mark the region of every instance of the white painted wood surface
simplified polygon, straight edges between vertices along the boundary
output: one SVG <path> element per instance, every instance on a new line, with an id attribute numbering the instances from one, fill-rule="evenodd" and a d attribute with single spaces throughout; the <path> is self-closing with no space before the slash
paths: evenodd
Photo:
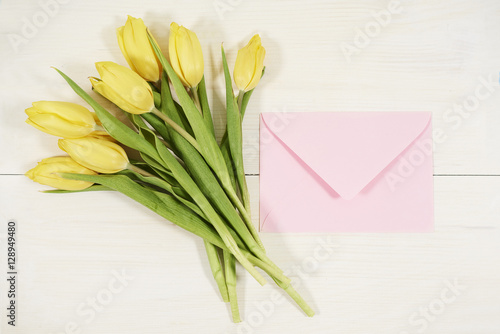
<path id="1" fill-rule="evenodd" d="M 278 2 L 221 0 L 211 1 L 97 1 L 55 0 L 35 1 L 1 0 L 0 5 L 0 194 L 1 248 L 0 313 L 1 333 L 79 333 L 64 328 L 74 323 L 81 333 L 204 333 L 493 333 L 500 333 L 500 230 L 500 87 L 497 80 L 500 66 L 500 3 L 496 1 L 282 1 Z M 309 111 L 432 110 L 436 132 L 435 169 L 436 232 L 429 234 L 322 234 L 308 235 L 262 234 L 270 256 L 302 285 L 298 289 L 319 314 L 308 320 L 288 301 L 269 307 L 274 285 L 260 287 L 239 267 L 239 294 L 242 316 L 248 321 L 237 326 L 231 323 L 227 306 L 219 300 L 200 241 L 116 193 L 49 195 L 38 192 L 42 188 L 20 175 L 42 158 L 59 153 L 54 139 L 25 125 L 24 109 L 33 101 L 44 99 L 81 102 L 49 66 L 57 66 L 88 89 L 87 77 L 95 74 L 94 61 L 111 60 L 125 64 L 115 40 L 115 28 L 123 24 L 127 14 L 144 18 L 165 48 L 169 22 L 174 20 L 196 31 L 204 48 L 209 94 L 215 108 L 217 129 L 223 129 L 220 42 L 224 42 L 229 62 L 233 65 L 236 52 L 255 33 L 260 33 L 267 51 L 266 74 L 251 100 L 244 125 L 246 166 L 248 174 L 258 174 L 258 114 L 262 111 Z M 16 219 L 19 227 L 19 270 L 18 327 L 6 326 L 5 225 L 8 219 Z M 109 296 L 112 300 L 92 319 L 88 301 Z M 258 176 L 249 176 L 255 222 L 258 205 Z M 123 269 L 131 278 L 119 293 L 120 283 L 112 278 Z M 391 9 L 395 13 L 375 19 L 375 13 Z M 360 31 L 369 33 L 369 42 L 364 46 Z M 358 50 L 348 58 L 342 48 L 351 50 L 358 45 Z M 458 291 L 448 289 L 449 284 L 459 284 Z M 332 252 L 322 252 L 318 247 L 323 244 Z M 110 281 L 115 292 L 108 294 Z M 39 27 L 27 28 L 34 21 Z M 431 312 L 427 320 L 421 313 Z"/>

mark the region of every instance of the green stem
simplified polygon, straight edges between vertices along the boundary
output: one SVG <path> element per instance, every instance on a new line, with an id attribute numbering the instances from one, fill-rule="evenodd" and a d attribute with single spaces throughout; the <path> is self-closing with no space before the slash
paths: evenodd
<path id="1" fill-rule="evenodd" d="M 240 112 L 241 113 L 242 104 L 244 95 L 245 95 L 245 92 L 242 90 L 240 90 L 238 96 L 238 109 Z M 242 112 L 242 120 L 244 114 Z"/>
<path id="2" fill-rule="evenodd" d="M 201 152 L 201 149 L 197 142 L 195 138 L 193 137 L 185 130 L 166 115 L 156 109 L 153 109 L 152 113 L 163 120 L 166 124 L 170 126 L 183 137 L 199 152 Z"/>
<path id="3" fill-rule="evenodd" d="M 169 150 L 174 151 L 174 149 L 166 140 L 162 139 L 159 140 L 169 149 Z M 161 138 L 158 136 L 157 136 L 157 137 Z M 157 133 L 156 131 L 155 133 Z"/>
<path id="4" fill-rule="evenodd" d="M 206 86 L 205 81 L 205 77 L 203 76 L 197 88 L 197 93 L 199 94 L 199 98 L 205 124 L 214 137 L 215 139 L 215 131 L 213 123 L 212 116 L 208 100 Z"/>
<path id="5" fill-rule="evenodd" d="M 242 213 L 242 217 L 244 214 L 244 219 L 249 228 L 254 225 L 251 223 L 250 212 L 250 205 L 248 188 L 246 182 L 246 178 L 238 177 L 240 178 L 234 176 L 235 172 L 237 174 L 236 168 L 226 160 L 226 162 L 228 169 L 232 169 L 232 175 L 230 172 L 230 176 L 233 175 L 230 181 L 234 182 L 238 181 L 238 185 L 242 196 L 243 204 L 247 213 Z M 243 119 L 249 99 L 253 92 L 253 90 L 247 92 L 239 91 L 238 98 L 238 105 L 239 111 L 241 115 L 241 121 Z M 230 152 L 227 127 L 221 141 L 220 146 L 222 152 Z"/>
<path id="6" fill-rule="evenodd" d="M 152 177 L 156 178 L 158 177 L 154 175 L 134 165 L 130 163 L 127 165 L 127 169 L 128 169 L 137 173 L 144 176 L 148 177 Z"/>
<path id="7" fill-rule="evenodd" d="M 253 89 L 249 91 L 245 93 L 244 93 L 241 101 L 241 105 L 238 103 L 241 116 L 241 120 L 243 121 L 247 106 L 251 96 L 252 96 L 254 89 Z M 224 146 L 228 145 L 227 138 L 227 127 L 224 134 L 222 138 L 219 146 L 222 148 Z M 239 94 L 240 96 L 241 92 L 241 90 Z"/>
<path id="8" fill-rule="evenodd" d="M 159 108 L 161 104 L 161 96 L 159 92 L 155 91 L 153 91 L 154 103 L 156 108 Z"/>
<path id="9" fill-rule="evenodd" d="M 235 175 L 235 171 L 228 147 L 229 146 L 225 145 L 220 147 L 224 160 L 226 164 L 229 175 L 230 181 L 234 190 L 236 191 L 237 187 Z"/>
<path id="10" fill-rule="evenodd" d="M 241 322 L 237 300 L 236 285 L 236 264 L 234 256 L 230 253 L 226 251 L 223 252 L 227 288 L 233 321 L 236 323 Z"/>
<path id="11" fill-rule="evenodd" d="M 213 276 L 217 284 L 222 298 L 224 302 L 229 302 L 228 288 L 227 288 L 221 262 L 219 258 L 216 246 L 212 244 L 206 240 L 204 240 L 204 244 Z"/>
<path id="12" fill-rule="evenodd" d="M 234 96 L 231 77 L 227 63 L 225 52 L 223 47 L 221 47 L 224 74 L 226 90 L 226 111 L 227 123 L 226 125 L 229 150 L 235 169 L 235 176 L 240 190 L 240 194 L 242 198 L 243 204 L 239 200 L 238 196 L 233 196 L 232 190 L 236 193 L 237 189 L 228 189 L 231 193 L 230 195 L 241 214 L 244 218 L 246 224 L 252 235 L 259 245 L 264 249 L 257 232 L 251 221 L 250 214 L 250 204 L 248 188 L 247 188 L 243 162 L 242 143 L 242 119 L 238 104 Z M 222 179 L 221 181 L 227 189 L 231 181 L 228 174 L 227 184 Z M 239 101 L 243 101 L 244 93 L 240 91 L 238 98 Z"/>
<path id="13" fill-rule="evenodd" d="M 291 284 L 291 280 L 282 273 L 277 275 L 275 269 L 252 255 L 245 252 L 245 254 L 251 263 L 265 271 L 274 281 L 277 285 L 285 291 L 305 313 L 310 317 L 314 316 L 315 312 L 305 301 L 298 293 Z"/>
<path id="14" fill-rule="evenodd" d="M 197 109 L 203 114 L 203 111 L 201 107 L 198 91 L 198 86 L 190 88 L 191 94 L 192 92 L 193 100 Z"/>
<path id="15" fill-rule="evenodd" d="M 222 185 L 224 189 L 231 201 L 237 208 L 251 234 L 257 243 L 263 251 L 265 251 L 264 246 L 253 223 L 249 214 L 240 200 L 235 191 L 231 183 L 224 182 Z"/>
<path id="16" fill-rule="evenodd" d="M 307 316 L 312 317 L 316 314 L 314 311 L 307 303 L 298 293 L 293 287 L 291 284 L 286 284 L 278 280 L 273 278 L 276 284 L 284 290 L 296 303 L 305 313 Z"/>
<path id="17" fill-rule="evenodd" d="M 198 151 L 183 137 L 175 131 L 171 131 L 171 135 L 173 146 L 179 150 L 190 173 L 202 191 L 235 229 L 254 254 L 259 254 L 263 253 L 260 246 L 256 241 L 242 217 L 235 208 L 237 205 L 240 209 L 243 207 L 234 189 L 230 178 L 221 184 L 208 165 L 202 154 Z M 162 105 L 162 111 L 166 112 L 169 118 L 181 126 L 180 112 L 175 106 L 167 85 L 164 82 L 162 91 L 163 96 Z M 202 103 L 204 94 L 201 93 Z M 163 81 L 167 80 L 165 75 Z"/>
<path id="18" fill-rule="evenodd" d="M 290 283 L 292 281 L 285 275 L 284 275 L 283 271 L 273 263 L 271 262 L 264 262 L 263 260 L 244 250 L 242 250 L 243 253 L 252 264 L 258 267 L 266 272 L 269 276 L 277 279 L 286 284 Z"/>
<path id="19" fill-rule="evenodd" d="M 250 197 L 250 196 L 243 167 L 241 169 L 242 174 L 241 176 L 239 171 L 237 171 L 237 180 L 240 192 L 244 207 L 249 217 L 251 216 Z M 243 99 L 245 92 L 241 90 L 240 89 L 237 99 L 237 104 L 238 110 L 239 111 L 241 116 L 241 111 Z M 241 119 L 241 123 L 243 119 L 240 115 Z M 243 163 L 243 161 L 240 162 Z"/>

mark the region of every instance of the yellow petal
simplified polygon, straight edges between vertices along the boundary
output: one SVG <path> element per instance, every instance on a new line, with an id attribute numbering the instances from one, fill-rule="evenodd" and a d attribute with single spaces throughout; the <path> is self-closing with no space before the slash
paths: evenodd
<path id="1" fill-rule="evenodd" d="M 161 66 L 149 41 L 147 33 L 147 29 L 142 19 L 137 19 L 129 16 L 127 21 L 123 29 L 123 38 L 124 48 L 127 55 L 134 67 L 130 67 L 141 76 L 148 81 L 155 82 L 159 80 L 161 72 Z"/>
<path id="2" fill-rule="evenodd" d="M 129 56 L 128 57 L 128 53 L 125 47 L 123 38 L 124 26 L 117 28 L 117 38 L 119 46 L 125 59 L 130 67 L 133 71 L 137 72 L 137 70 L 134 65 Z"/>
<path id="3" fill-rule="evenodd" d="M 86 138 L 72 139 L 60 139 L 58 143 L 60 148 L 67 153 L 78 163 L 92 170 L 102 173 L 115 173 L 127 168 L 128 164 L 128 158 L 122 147 L 113 142 L 101 139 L 90 137 L 84 137 Z"/>
<path id="4" fill-rule="evenodd" d="M 72 173 L 93 175 L 97 174 L 95 172 L 82 166 L 69 157 L 53 157 L 51 158 L 44 159 L 34 168 L 25 173 L 26 176 L 32 180 L 41 184 L 64 190 L 82 190 L 90 187 L 93 183 L 84 181 L 68 180 L 60 177 L 60 173 Z"/>
<path id="5" fill-rule="evenodd" d="M 203 55 L 200 42 L 194 32 L 173 22 L 170 27 L 169 46 L 169 54 L 172 67 L 185 86 L 190 87 L 196 87 L 203 77 L 204 67 Z"/>
<path id="6" fill-rule="evenodd" d="M 246 46 L 239 50 L 235 64 L 233 75 L 234 76 L 234 80 L 238 88 L 243 91 L 249 91 L 256 87 L 262 74 L 264 57 L 265 57 L 265 50 L 261 44 L 261 40 L 259 35 L 254 35 Z"/>
<path id="7" fill-rule="evenodd" d="M 136 73 L 130 69 L 112 62 L 97 62 L 96 68 L 100 75 L 101 79 L 91 77 L 90 80 L 95 90 L 122 109 L 130 113 L 139 114 L 150 112 L 154 107 L 154 99 L 152 90 L 148 83 Z"/>
<path id="8" fill-rule="evenodd" d="M 53 101 L 41 101 L 33 103 L 33 107 L 28 108 L 25 112 L 28 116 L 27 123 L 44 132 L 65 138 L 77 138 L 85 136 L 93 132 L 96 125 L 95 121 L 90 111 L 84 107 L 77 104 L 65 102 Z"/>

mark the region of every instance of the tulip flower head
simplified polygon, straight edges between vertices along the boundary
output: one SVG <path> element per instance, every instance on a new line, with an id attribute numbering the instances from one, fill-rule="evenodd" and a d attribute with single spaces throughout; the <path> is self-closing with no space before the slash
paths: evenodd
<path id="1" fill-rule="evenodd" d="M 67 157 L 53 157 L 44 159 L 38 163 L 38 165 L 24 174 L 32 180 L 41 184 L 50 186 L 59 189 L 76 191 L 74 190 L 82 190 L 89 187 L 94 183 L 83 181 L 65 179 L 60 176 L 60 173 L 72 173 L 79 174 L 96 175 L 97 173 L 77 163 L 72 158 L 65 156 Z"/>
<path id="2" fill-rule="evenodd" d="M 78 138 L 86 136 L 97 131 L 101 134 L 106 133 L 100 129 L 93 115 L 89 110 L 82 106 L 74 103 L 54 101 L 40 101 L 32 103 L 34 105 L 25 111 L 28 116 L 27 123 L 40 130 L 49 134 L 65 138 Z"/>
<path id="3" fill-rule="evenodd" d="M 170 62 L 177 75 L 186 87 L 192 88 L 197 86 L 203 77 L 204 69 L 204 63 L 201 45 L 195 33 L 188 29 L 174 22 L 170 25 L 169 48 L 169 52 Z"/>
<path id="4" fill-rule="evenodd" d="M 235 83 L 239 90 L 245 92 L 251 90 L 256 87 L 261 77 L 263 68 L 263 64 L 265 56 L 265 50 L 262 46 L 260 37 L 258 34 L 253 36 L 247 45 L 238 51 L 233 74 Z"/>
<path id="5" fill-rule="evenodd" d="M 125 111 L 134 114 L 141 114 L 151 112 L 154 108 L 154 99 L 152 90 L 148 83 L 139 75 L 130 69 L 112 62 L 97 62 L 95 65 L 97 70 L 100 75 L 101 79 L 91 77 L 90 80 L 94 89 L 100 94 L 112 102 Z"/>
<path id="6" fill-rule="evenodd" d="M 162 67 L 149 41 L 146 27 L 142 19 L 128 16 L 127 22 L 121 27 L 117 29 L 117 36 L 119 45 L 123 55 L 132 70 L 139 74 L 143 78 L 148 81 L 155 82 L 159 80 L 162 72 Z"/>
<path id="7" fill-rule="evenodd" d="M 90 137 L 84 137 L 86 138 L 70 139 L 60 139 L 58 143 L 60 148 L 67 153 L 79 164 L 97 172 L 109 174 L 118 172 L 127 168 L 129 164 L 128 158 L 123 148 L 114 142 L 98 138 Z"/>

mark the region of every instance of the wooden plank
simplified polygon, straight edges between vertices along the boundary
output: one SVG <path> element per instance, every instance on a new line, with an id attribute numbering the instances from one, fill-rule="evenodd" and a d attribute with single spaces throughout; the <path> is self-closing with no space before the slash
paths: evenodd
<path id="1" fill-rule="evenodd" d="M 262 234 L 270 256 L 301 285 L 297 288 L 319 313 L 314 319 L 305 318 L 289 301 L 273 303 L 277 289 L 271 284 L 261 288 L 239 266 L 238 287 L 243 324 L 231 325 L 229 308 L 221 302 L 200 241 L 117 193 L 54 195 L 38 193 L 40 187 L 22 176 L 0 175 L 0 239 L 4 241 L 6 221 L 14 218 L 18 225 L 19 249 L 19 326 L 14 329 L 1 320 L 1 333 L 68 333 L 81 331 L 85 333 L 325 333 L 498 333 L 500 305 L 499 274 L 500 234 L 497 221 L 500 214 L 500 177 L 435 176 L 436 232 L 429 234 Z M 203 46 L 209 98 L 213 107 L 216 128 L 220 134 L 224 127 L 220 43 L 224 42 L 229 64 L 234 64 L 236 52 L 255 33 L 260 33 L 267 51 L 266 74 L 251 100 L 244 124 L 244 150 L 247 174 L 258 174 L 258 114 L 267 111 L 432 111 L 436 145 L 434 154 L 435 174 L 477 174 L 500 175 L 500 131 L 498 64 L 500 57 L 499 22 L 500 4 L 495 0 L 458 0 L 405 2 L 393 1 L 256 1 L 250 2 L 219 0 L 206 2 L 150 1 L 147 5 L 137 2 L 47 0 L 43 2 L 0 1 L 0 76 L 0 174 L 22 174 L 43 157 L 60 154 L 55 139 L 26 126 L 23 110 L 36 100 L 61 100 L 81 102 L 49 66 L 57 66 L 89 90 L 88 76 L 97 74 L 92 63 L 108 59 L 125 65 L 116 42 L 114 29 L 124 23 L 127 14 L 143 17 L 166 51 L 169 21 L 174 20 L 196 31 Z M 258 217 L 258 176 L 248 177 L 255 223 Z M 1 306 L 5 310 L 6 280 L 0 280 Z M 1 251 L 2 268 L 7 254 Z"/>
<path id="2" fill-rule="evenodd" d="M 434 127 L 440 132 L 436 135 L 435 170 L 436 174 L 500 174 L 500 114 L 496 111 L 500 101 L 497 61 L 500 57 L 499 22 L 500 2 L 493 0 L 424 1 L 412 2 L 387 1 L 313 2 L 290 1 L 275 3 L 254 0 L 251 5 L 240 1 L 218 0 L 200 3 L 152 1 L 147 4 L 87 1 L 83 2 L 57 0 L 47 1 L 53 7 L 10 0 L 2 0 L 0 14 L 0 43 L 2 86 L 0 93 L 0 143 L 0 155 L 9 158 L 0 160 L 0 173 L 23 173 L 37 161 L 47 156 L 60 154 L 54 139 L 35 131 L 24 124 L 24 109 L 37 99 L 80 101 L 49 66 L 58 66 L 90 91 L 88 76 L 97 74 L 92 63 L 103 59 L 125 64 L 118 47 L 114 29 L 124 23 L 126 14 L 144 17 L 166 51 L 169 21 L 175 20 L 195 30 L 200 37 L 205 55 L 207 84 L 218 131 L 222 132 L 225 117 L 221 114 L 224 104 L 219 46 L 224 41 L 229 64 L 234 64 L 237 49 L 243 46 L 253 33 L 261 33 L 267 52 L 266 63 L 267 71 L 250 104 L 244 126 L 246 167 L 249 174 L 258 174 L 258 113 L 266 111 L 395 111 L 428 110 L 434 113 Z"/>
<path id="3" fill-rule="evenodd" d="M 68 323 L 74 323 L 85 333 L 161 333 L 168 332 L 191 333 L 199 332 L 214 333 L 325 333 L 333 331 L 341 333 L 415 333 L 426 325 L 425 333 L 452 333 L 467 332 L 496 333 L 499 327 L 500 293 L 499 288 L 500 232 L 498 228 L 500 177 L 435 177 L 436 232 L 426 234 L 261 234 L 270 257 L 292 276 L 299 290 L 319 313 L 312 319 L 305 318 L 288 300 L 277 303 L 271 302 L 278 290 L 271 284 L 261 287 L 238 266 L 240 308 L 246 323 L 231 325 L 229 310 L 220 299 L 206 260 L 202 243 L 144 208 L 116 193 L 93 193 L 53 195 L 38 192 L 42 187 L 21 176 L 0 176 L 0 216 L 2 237 L 7 219 L 15 219 L 18 225 L 19 264 L 19 324 L 15 332 L 1 323 L 6 333 L 63 332 Z M 258 206 L 258 177 L 248 177 L 255 214 Z M 92 311 L 92 298 L 105 302 L 100 311 Z M 125 276 L 126 285 L 116 280 L 115 276 Z M 0 291 L 5 291 L 6 281 L 1 280 Z M 420 312 L 430 312 L 429 321 Z M 6 256 L 3 250 L 0 254 L 3 264 Z"/>

